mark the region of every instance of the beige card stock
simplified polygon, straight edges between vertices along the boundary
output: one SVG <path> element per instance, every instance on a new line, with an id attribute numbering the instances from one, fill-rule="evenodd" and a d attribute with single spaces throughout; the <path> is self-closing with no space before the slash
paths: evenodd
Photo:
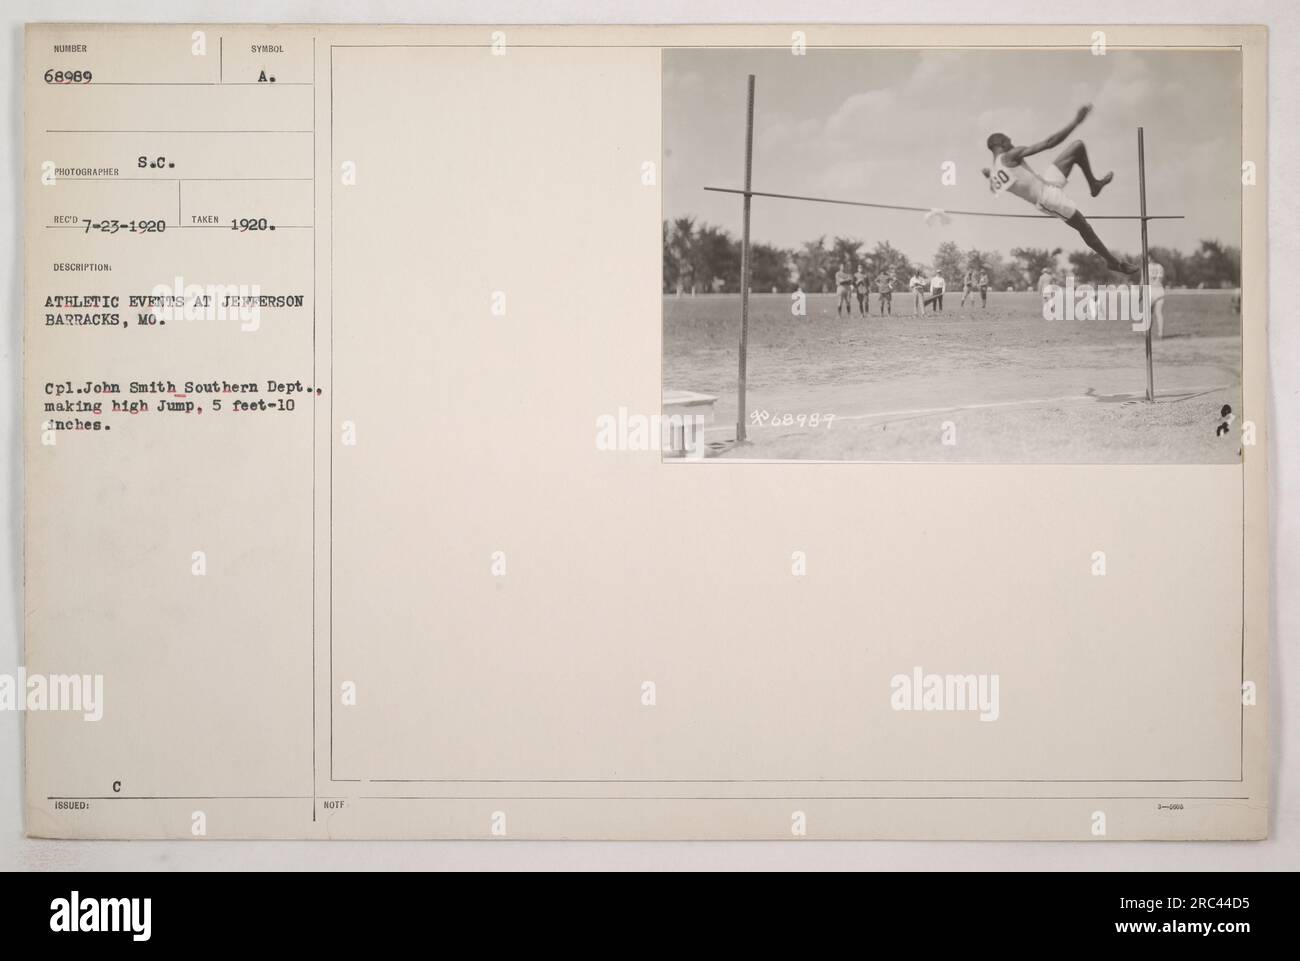
<path id="1" fill-rule="evenodd" d="M 8 692 L 27 711 L 26 826 L 32 836 L 106 838 L 726 838 L 1253 839 L 1268 832 L 1265 31 L 1250 27 L 690 27 L 106 26 L 31 25 L 26 36 L 26 666 Z M 1060 283 L 1082 241 L 1061 219 L 969 218 L 955 212 L 1042 213 L 985 190 L 987 122 L 1047 137 L 1091 99 L 1096 109 L 1077 134 L 1117 180 L 1094 200 L 1078 169 L 1065 189 L 1119 250 L 1137 252 L 1137 209 L 1135 126 L 1143 124 L 1150 210 L 1153 247 L 1168 252 L 1164 335 L 1154 345 L 1155 400 L 1144 399 L 1144 337 L 1108 319 L 1047 320 L 1012 248 L 1059 248 Z M 929 274 L 945 272 L 940 246 L 1000 251 L 1003 284 L 962 306 L 963 272 L 949 276 L 943 313 L 914 313 L 909 277 L 897 277 L 888 315 L 873 287 L 866 315 L 839 316 L 834 264 L 807 260 L 816 235 L 857 237 L 865 265 L 886 240 Z M 1158 99 L 1197 76 L 1201 55 L 1226 79 L 1225 106 L 1174 151 Z M 745 189 L 746 77 L 756 76 L 752 190 L 928 209 L 895 211 L 752 196 L 751 248 L 741 265 L 743 197 L 702 188 Z M 1204 235 L 1238 251 L 1239 284 L 1200 286 Z M 746 403 L 737 397 L 742 268 L 750 268 Z M 762 250 L 784 251 L 773 282 L 757 282 Z M 986 83 L 987 114 L 957 99 Z M 725 234 L 719 268 L 701 237 Z"/>

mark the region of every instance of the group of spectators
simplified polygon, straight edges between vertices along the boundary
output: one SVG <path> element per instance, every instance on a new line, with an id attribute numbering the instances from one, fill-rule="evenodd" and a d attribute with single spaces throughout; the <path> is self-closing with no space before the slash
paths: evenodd
<path id="1" fill-rule="evenodd" d="M 870 297 L 873 286 L 877 295 L 880 315 L 892 314 L 892 295 L 896 282 L 896 276 L 892 268 L 879 272 L 873 281 L 861 264 L 854 270 L 847 261 L 835 272 L 835 284 L 838 297 L 837 316 L 851 316 L 855 298 L 861 317 L 870 314 Z M 930 310 L 935 313 L 942 312 L 947 280 L 937 271 L 927 278 L 919 269 L 909 279 L 907 285 L 913 296 L 914 315 L 919 316 Z M 987 270 L 967 270 L 963 277 L 962 307 L 978 294 L 981 307 L 986 307 L 990 281 Z"/>

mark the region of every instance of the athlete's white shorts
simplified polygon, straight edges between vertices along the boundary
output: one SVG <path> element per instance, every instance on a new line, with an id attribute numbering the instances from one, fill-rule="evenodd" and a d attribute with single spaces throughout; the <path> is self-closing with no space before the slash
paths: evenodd
<path id="1" fill-rule="evenodd" d="M 1040 176 L 1047 186 L 1043 190 L 1038 206 L 1045 212 L 1053 214 L 1067 220 L 1077 212 L 1077 207 L 1065 193 L 1063 188 L 1067 181 L 1066 176 L 1053 164 L 1048 164 Z"/>

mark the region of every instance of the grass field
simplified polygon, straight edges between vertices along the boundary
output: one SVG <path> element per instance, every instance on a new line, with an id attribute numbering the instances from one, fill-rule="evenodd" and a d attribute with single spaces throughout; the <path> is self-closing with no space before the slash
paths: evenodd
<path id="1" fill-rule="evenodd" d="M 1237 463 L 1240 455 L 1242 328 L 1229 291 L 1175 291 L 1166 296 L 1164 339 L 1154 339 L 1155 404 L 1145 403 L 1144 337 L 1121 320 L 1044 320 L 1037 293 L 991 293 L 987 309 L 971 303 L 962 308 L 960 291 L 947 294 L 944 313 L 914 317 L 911 294 L 894 293 L 894 315 L 881 318 L 875 294 L 869 316 L 837 317 L 835 294 L 809 295 L 807 316 L 792 316 L 790 294 L 751 295 L 748 362 L 748 444 L 722 449 L 720 456 L 753 459 L 1079 463 Z M 663 387 L 717 395 L 715 440 L 735 438 L 740 296 L 664 297 Z M 1224 403 L 1238 415 L 1231 432 L 1215 437 Z"/>

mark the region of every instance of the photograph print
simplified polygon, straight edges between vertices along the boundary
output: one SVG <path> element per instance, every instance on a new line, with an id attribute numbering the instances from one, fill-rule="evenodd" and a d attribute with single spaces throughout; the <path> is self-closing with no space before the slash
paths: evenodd
<path id="1" fill-rule="evenodd" d="M 1241 54 L 1237 49 L 1105 49 L 670 49 L 663 53 L 663 410 L 670 437 L 666 458 L 783 461 L 1145 464 L 1239 464 L 1247 421 L 1242 416 L 1241 192 L 1250 174 L 1242 158 Z"/>

